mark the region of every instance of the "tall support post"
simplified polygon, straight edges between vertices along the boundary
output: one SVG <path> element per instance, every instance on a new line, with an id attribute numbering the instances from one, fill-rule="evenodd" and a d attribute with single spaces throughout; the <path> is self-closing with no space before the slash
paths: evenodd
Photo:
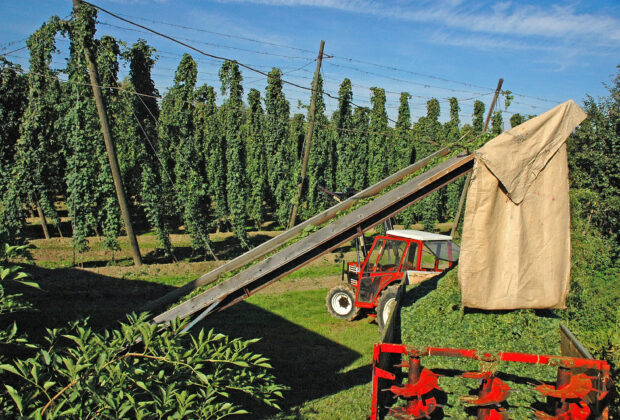
<path id="1" fill-rule="evenodd" d="M 454 239 L 462 214 L 463 207 L 465 200 L 471 181 L 472 175 L 470 171 L 466 177 L 462 192 L 460 197 L 458 210 L 452 227 L 450 236 Z M 497 85 L 485 122 L 483 132 L 487 131 L 491 116 L 494 110 L 501 88 L 503 84 L 503 78 L 500 78 Z"/>
<path id="2" fill-rule="evenodd" d="M 92 51 L 89 50 L 85 52 L 85 58 L 89 71 L 89 75 L 100 122 L 102 132 L 109 161 L 115 188 L 124 223 L 126 232 L 130 243 L 134 265 L 138 266 L 142 265 L 142 260 L 138 244 L 131 222 L 129 209 L 121 177 L 120 171 L 113 140 L 109 126 L 106 110 L 103 97 L 98 79 L 98 75 L 95 61 L 91 55 Z M 75 13 L 78 14 L 81 0 L 72 0 Z"/>
<path id="3" fill-rule="evenodd" d="M 309 158 L 310 148 L 312 138 L 315 119 L 316 101 L 318 86 L 318 82 L 319 74 L 322 62 L 325 41 L 321 40 L 313 82 L 311 102 L 309 111 L 310 115 L 310 118 L 304 144 L 304 153 L 301 170 L 300 181 L 298 185 L 297 197 L 292 212 L 289 227 L 289 229 L 295 227 L 299 203 L 301 199 L 307 171 L 307 167 Z"/>
<path id="4" fill-rule="evenodd" d="M 36 207 L 38 215 L 40 219 L 45 239 L 50 239 L 50 235 L 49 232 L 46 218 L 44 213 L 43 212 L 41 207 L 39 201 L 36 201 Z"/>
<path id="5" fill-rule="evenodd" d="M 503 83 L 503 78 L 500 78 L 497 85 L 492 102 L 491 104 L 486 118 L 484 127 L 483 132 L 486 132 L 488 128 L 489 123 L 498 97 Z"/>
<path id="6" fill-rule="evenodd" d="M 453 223 L 450 235 L 454 240 L 457 230 L 459 224 L 468 190 L 471 182 L 471 172 L 467 174 L 462 191 L 459 202 L 459 206 Z"/>

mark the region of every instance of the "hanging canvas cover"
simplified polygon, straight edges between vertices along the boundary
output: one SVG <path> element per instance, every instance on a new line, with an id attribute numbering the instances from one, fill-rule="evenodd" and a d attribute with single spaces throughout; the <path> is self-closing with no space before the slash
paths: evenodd
<path id="1" fill-rule="evenodd" d="M 565 141 L 575 128 L 585 119 L 586 115 L 574 101 L 570 100 L 498 136 L 477 151 L 466 207 L 458 271 L 463 306 L 491 310 L 526 308 L 563 308 L 569 289 L 570 263 L 570 221 L 568 188 L 568 167 Z"/>

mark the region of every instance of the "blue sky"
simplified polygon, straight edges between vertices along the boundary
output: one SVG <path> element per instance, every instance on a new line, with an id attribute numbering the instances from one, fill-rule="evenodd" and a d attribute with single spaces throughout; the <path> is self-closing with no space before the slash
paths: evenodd
<path id="1" fill-rule="evenodd" d="M 332 57 L 324 60 L 323 72 L 326 90 L 335 94 L 343 77 L 349 77 L 354 85 L 354 103 L 369 106 L 370 86 L 386 88 L 390 118 L 396 118 L 399 92 L 406 91 L 413 95 L 411 106 L 414 119 L 424 114 L 426 101 L 432 96 L 441 100 L 443 120 L 447 117 L 447 97 L 454 96 L 460 99 L 462 122 L 470 122 L 473 100 L 479 99 L 489 104 L 498 79 L 504 77 L 504 88 L 514 92 L 515 98 L 508 111 L 529 114 L 540 113 L 567 99 L 574 99 L 580 104 L 587 94 L 597 97 L 607 95 L 603 84 L 615 76 L 620 59 L 620 1 L 530 2 L 496 2 L 449 0 L 422 1 L 320 0 L 176 0 L 92 0 L 95 4 L 149 27 L 181 39 L 207 52 L 233 59 L 265 71 L 274 66 L 282 68 L 288 81 L 310 87 L 320 40 L 326 40 L 325 53 Z M 65 18 L 71 11 L 71 0 L 25 0 L 20 2 L 6 1 L 0 3 L 0 55 L 25 46 L 25 38 L 54 13 Z M 171 85 L 175 67 L 186 49 L 154 35 L 138 31 L 126 23 L 99 12 L 98 36 L 109 34 L 130 44 L 141 36 L 158 49 L 159 57 L 153 77 L 162 93 Z M 217 75 L 220 62 L 192 53 L 199 63 L 199 82 L 219 86 Z M 298 102 L 309 103 L 309 92 L 287 86 L 286 93 L 296 112 Z M 265 78 L 244 69 L 245 89 L 256 88 L 264 92 Z M 53 64 L 63 68 L 68 42 L 59 39 L 60 53 Z M 11 54 L 9 58 L 27 68 L 27 49 Z M 327 110 L 333 110 L 337 102 L 326 97 Z"/>

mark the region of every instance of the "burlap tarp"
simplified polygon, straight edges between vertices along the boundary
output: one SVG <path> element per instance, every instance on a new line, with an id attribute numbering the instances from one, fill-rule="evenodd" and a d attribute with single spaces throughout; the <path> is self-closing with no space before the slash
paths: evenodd
<path id="1" fill-rule="evenodd" d="M 574 129 L 585 119 L 586 115 L 572 99 L 498 136 L 477 151 L 470 188 L 467 199 L 458 272 L 463 306 L 490 310 L 526 308 L 563 308 L 569 289 L 570 261 L 570 226 L 567 155 L 565 141 Z"/>

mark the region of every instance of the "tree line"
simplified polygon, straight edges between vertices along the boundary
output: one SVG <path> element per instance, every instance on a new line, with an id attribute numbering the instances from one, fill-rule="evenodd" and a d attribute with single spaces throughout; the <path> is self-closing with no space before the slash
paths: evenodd
<path id="1" fill-rule="evenodd" d="M 230 230 L 245 249 L 252 246 L 247 229 L 258 228 L 268 219 L 286 227 L 296 195 L 308 116 L 293 112 L 283 91 L 283 71 L 274 67 L 269 74 L 264 92 L 252 88 L 246 94 L 238 63 L 225 60 L 219 71 L 220 86 L 197 85 L 198 65 L 189 54 L 183 55 L 175 72 L 172 85 L 161 98 L 150 73 L 156 61 L 156 51 L 142 39 L 128 47 L 108 35 L 94 39 L 96 11 L 85 4 L 81 14 L 66 22 L 55 16 L 29 37 L 30 66 L 27 72 L 2 58 L 0 78 L 0 242 L 18 243 L 23 237 L 27 209 L 36 210 L 40 217 L 59 227 L 58 202 L 65 202 L 71 221 L 74 250 L 82 252 L 88 249 L 88 235 L 104 235 L 106 248 L 118 250 L 122 225 L 83 52 L 94 52 L 125 188 L 133 207 L 134 218 L 143 218 L 155 232 L 166 255 L 172 252 L 170 233 L 182 225 L 189 234 L 193 250 L 214 256 L 208 232 Z M 459 104 L 456 98 L 449 98 L 450 120 L 440 123 L 440 101 L 434 98 L 427 102 L 427 114 L 413 123 L 409 107 L 410 93 L 401 93 L 397 121 L 392 128 L 387 115 L 385 89 L 371 87 L 371 107 L 354 106 L 351 80 L 345 77 L 339 88 L 337 110 L 328 117 L 323 95 L 323 81 L 319 78 L 314 130 L 308 167 L 308 181 L 299 204 L 302 220 L 334 204 L 318 187 L 334 191 L 359 191 L 445 145 L 482 134 L 485 104 L 476 100 L 471 124 L 461 125 Z M 422 202 L 398 217 L 406 225 L 421 223 L 428 229 L 453 217 L 463 181 L 430 196 Z M 53 54 L 57 51 L 54 38 L 59 34 L 70 39 L 70 52 L 66 67 L 60 71 L 51 68 Z M 502 113 L 495 112 L 490 132 L 498 135 L 502 130 Z M 129 77 L 118 80 L 121 60 L 129 65 Z M 515 113 L 510 124 L 518 124 L 524 119 Z M 61 82 L 60 73 L 69 77 Z"/>

